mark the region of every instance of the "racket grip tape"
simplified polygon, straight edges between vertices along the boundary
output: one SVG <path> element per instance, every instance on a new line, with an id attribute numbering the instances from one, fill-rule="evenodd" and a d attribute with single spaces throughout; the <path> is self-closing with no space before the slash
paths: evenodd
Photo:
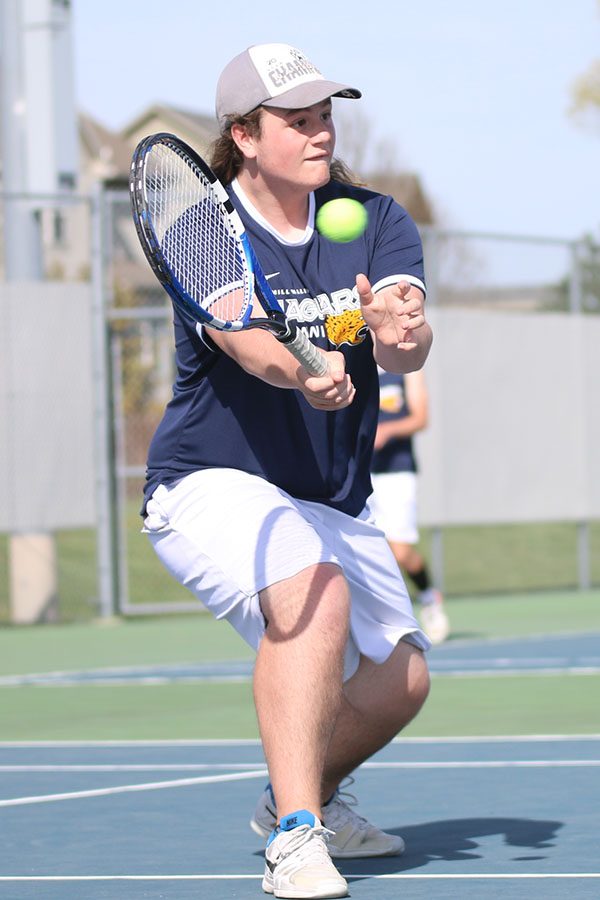
<path id="1" fill-rule="evenodd" d="M 286 346 L 286 347 L 311 375 L 320 376 L 327 374 L 328 370 L 328 364 L 326 358 L 320 349 L 310 342 L 306 335 L 302 330 L 297 328 L 294 323 L 288 322 L 288 330 L 287 334 L 277 336 L 278 340 Z"/>

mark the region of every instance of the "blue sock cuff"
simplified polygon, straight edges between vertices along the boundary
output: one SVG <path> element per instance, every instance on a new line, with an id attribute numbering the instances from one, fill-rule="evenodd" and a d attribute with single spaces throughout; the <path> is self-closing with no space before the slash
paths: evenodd
<path id="1" fill-rule="evenodd" d="M 281 818 L 279 827 L 281 831 L 289 831 L 303 825 L 309 825 L 314 828 L 317 824 L 320 824 L 318 819 L 312 813 L 305 809 L 300 809 Z"/>

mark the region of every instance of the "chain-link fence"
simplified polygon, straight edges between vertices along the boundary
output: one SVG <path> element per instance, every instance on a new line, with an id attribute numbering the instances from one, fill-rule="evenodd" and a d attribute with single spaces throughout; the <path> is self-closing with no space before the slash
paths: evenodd
<path id="1" fill-rule="evenodd" d="M 51 539 L 30 548 L 29 560 L 48 553 L 55 572 L 54 602 L 41 611 L 41 617 L 71 619 L 116 613 L 127 614 L 199 609 L 195 602 L 161 567 L 142 533 L 139 512 L 148 444 L 170 396 L 174 370 L 171 304 L 143 258 L 131 219 L 128 194 L 113 190 L 92 200 L 87 221 L 74 225 L 64 211 L 57 220 L 55 206 L 44 225 L 46 276 L 60 282 L 82 280 L 92 286 L 89 322 L 94 333 L 88 337 L 92 363 L 88 375 L 70 366 L 73 389 L 82 378 L 89 380 L 93 407 L 93 482 L 88 487 L 94 498 L 94 519 L 76 526 L 52 528 Z M 439 321 L 442 328 L 451 327 L 453 311 L 508 315 L 514 327 L 514 316 L 538 316 L 540 322 L 567 315 L 600 325 L 600 248 L 591 241 L 450 232 L 424 227 L 429 308 L 448 317 Z M 431 556 L 448 595 L 576 587 L 600 583 L 600 515 L 583 512 L 522 521 L 423 522 L 423 549 Z M 7 526 L 0 539 L 0 622 L 14 619 L 15 542 L 24 535 Z M 558 415 L 589 417 L 592 404 L 581 408 L 557 411 L 557 428 L 564 428 Z M 560 348 L 556 368 L 547 374 L 549 391 L 562 378 Z M 69 262 L 69 232 L 77 227 L 77 260 Z M 11 477 L 9 463 L 19 451 L 15 446 L 4 458 L 7 482 Z M 455 442 L 442 447 L 446 458 L 463 451 Z M 53 365 L 70 368 L 69 354 L 65 350 Z M 9 419 L 4 419 L 3 447 L 11 443 Z M 429 458 L 422 479 L 438 477 Z M 600 426 L 588 422 L 588 434 L 597 437 Z M 526 402 L 528 387 L 525 383 L 516 402 Z M 64 394 L 56 403 L 73 402 Z M 490 404 L 493 400 L 495 385 L 490 384 Z M 452 365 L 468 366 L 466 358 Z M 443 379 L 452 383 L 452 370 Z M 516 488 L 527 492 L 527 483 Z"/>

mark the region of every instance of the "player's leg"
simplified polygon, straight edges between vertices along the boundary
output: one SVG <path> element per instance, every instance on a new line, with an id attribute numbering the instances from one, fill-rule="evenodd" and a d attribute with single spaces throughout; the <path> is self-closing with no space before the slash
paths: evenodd
<path id="1" fill-rule="evenodd" d="M 349 595 L 337 558 L 291 498 L 263 480 L 237 471 L 212 469 L 192 474 L 171 487 L 160 485 L 149 504 L 144 526 L 160 559 L 175 578 L 191 590 L 217 618 L 225 618 L 258 653 L 255 692 L 268 761 L 289 813 L 275 831 L 276 813 L 268 831 L 263 889 L 278 896 L 311 897 L 346 896 L 347 884 L 332 863 L 327 846 L 328 833 L 320 821 L 320 795 L 325 754 L 339 710 L 345 646 L 347 642 Z"/>
<path id="2" fill-rule="evenodd" d="M 402 640 L 383 664 L 377 664 L 363 656 L 356 672 L 345 684 L 339 712 L 328 748 L 325 763 L 321 794 L 322 822 L 334 834 L 329 843 L 330 855 L 335 858 L 396 855 L 404 852 L 404 842 L 398 835 L 386 833 L 360 816 L 344 800 L 345 792 L 340 793 L 337 789 L 341 782 L 363 762 L 388 743 L 420 710 L 428 694 L 429 676 L 423 653 L 411 644 Z M 271 783 L 260 797 L 251 822 L 252 829 L 266 837 L 275 822 L 277 789 Z"/>
<path id="3" fill-rule="evenodd" d="M 329 798 L 345 776 L 387 744 L 418 714 L 428 695 L 430 682 L 428 668 L 422 651 L 406 641 L 400 641 L 385 662 L 377 664 L 362 655 L 357 672 L 344 684 L 343 700 L 327 754 L 323 787 L 323 800 Z"/>
<path id="4" fill-rule="evenodd" d="M 254 695 L 262 742 L 280 817 L 304 808 L 321 818 L 321 790 L 326 754 L 341 706 L 344 653 L 348 635 L 349 609 L 349 592 L 340 567 L 330 564 L 321 564 L 306 569 L 294 576 L 263 590 L 260 595 L 261 607 L 267 626 L 258 650 L 254 676 Z"/>
<path id="5" fill-rule="evenodd" d="M 430 645 L 413 615 L 409 597 L 386 540 L 367 512 L 357 520 L 331 510 L 321 509 L 316 515 L 313 525 L 325 533 L 338 534 L 335 549 L 351 591 L 351 635 L 347 652 L 347 667 L 342 702 L 327 753 L 322 794 L 323 802 L 330 798 L 344 776 L 391 740 L 420 709 L 428 692 L 429 680 L 423 652 Z M 403 840 L 396 835 L 386 834 L 357 815 L 337 793 L 322 806 L 323 823 L 335 833 L 328 844 L 332 857 L 362 857 L 397 854 L 403 851 Z M 274 822 L 276 794 L 268 786 L 259 799 L 251 824 L 258 833 L 266 835 Z"/>

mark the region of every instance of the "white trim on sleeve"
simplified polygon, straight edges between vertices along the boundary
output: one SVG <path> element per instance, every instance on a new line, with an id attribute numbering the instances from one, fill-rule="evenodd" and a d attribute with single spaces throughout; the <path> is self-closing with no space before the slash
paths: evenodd
<path id="1" fill-rule="evenodd" d="M 388 276 L 387 277 L 377 282 L 372 288 L 373 294 L 391 285 L 397 284 L 401 281 L 406 281 L 418 288 L 426 295 L 426 288 L 424 283 L 418 278 L 416 276 L 404 274 Z"/>

